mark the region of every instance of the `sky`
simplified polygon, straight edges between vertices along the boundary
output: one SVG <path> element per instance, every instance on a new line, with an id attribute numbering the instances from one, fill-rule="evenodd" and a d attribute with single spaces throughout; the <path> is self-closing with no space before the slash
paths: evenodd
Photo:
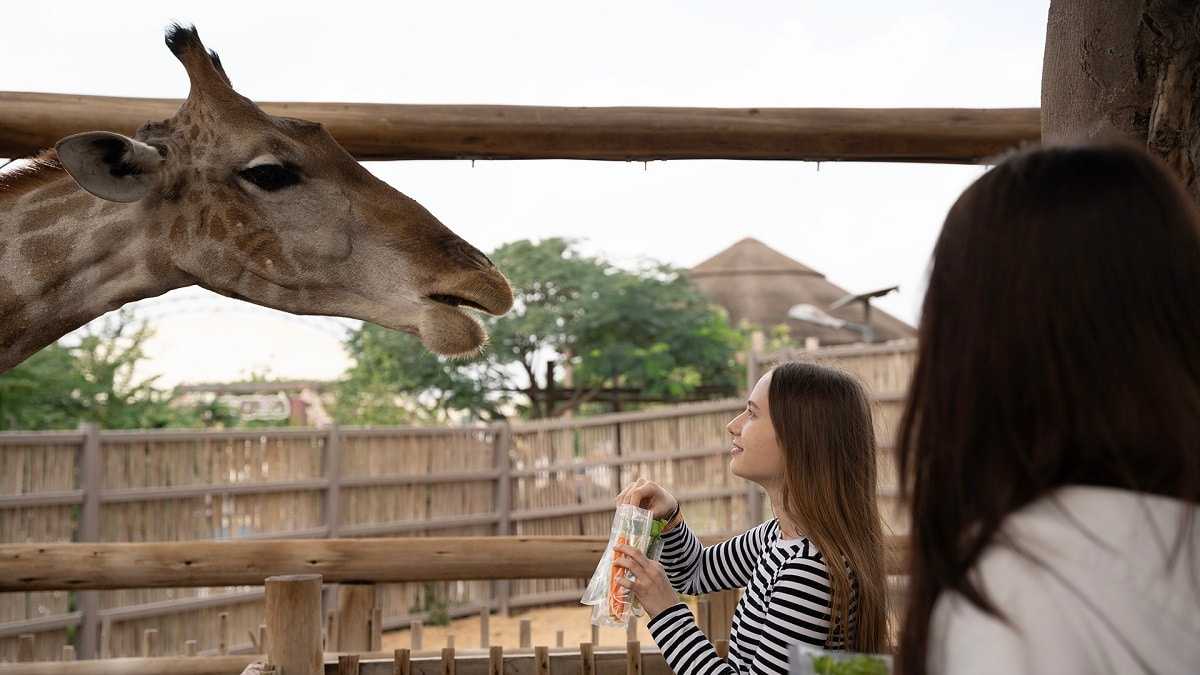
<path id="1" fill-rule="evenodd" d="M 236 89 L 252 99 L 391 103 L 747 107 L 1038 107 L 1048 0 L 792 2 L 371 2 L 160 2 L 8 2 L 0 48 L 0 90 L 150 97 L 186 97 L 188 78 L 162 43 L 163 28 L 172 21 L 196 24 L 206 45 L 218 51 Z M 512 239 L 560 236 L 582 239 L 587 250 L 621 262 L 657 260 L 688 268 L 744 237 L 755 237 L 856 293 L 899 283 L 901 290 L 876 304 L 910 323 L 917 320 L 929 254 L 949 205 L 985 167 L 877 163 L 698 161 L 640 163 L 539 160 L 371 162 L 367 169 L 428 208 L 454 231 L 485 251 Z M 290 378 L 336 378 L 350 363 L 339 343 L 351 322 L 289 316 L 189 288 L 136 304 L 135 311 L 156 328 L 143 374 L 159 376 L 162 384 L 240 379 L 253 373 Z"/>

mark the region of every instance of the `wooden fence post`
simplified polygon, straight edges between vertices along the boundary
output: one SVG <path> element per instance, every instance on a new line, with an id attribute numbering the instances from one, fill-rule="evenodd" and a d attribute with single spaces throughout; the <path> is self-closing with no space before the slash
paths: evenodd
<path id="1" fill-rule="evenodd" d="M 448 646 L 442 649 L 441 654 L 441 675 L 456 675 L 456 671 L 455 650 L 453 646 Z"/>
<path id="2" fill-rule="evenodd" d="M 411 653 L 409 649 L 394 649 L 393 670 L 393 675 L 411 675 Z"/>
<path id="3" fill-rule="evenodd" d="M 550 675 L 550 663 L 548 647 L 542 646 L 535 647 L 535 675 Z"/>
<path id="4" fill-rule="evenodd" d="M 510 452 L 512 445 L 512 432 L 510 424 L 506 421 L 494 424 L 494 463 L 497 474 L 495 496 L 495 512 L 498 518 L 496 526 L 497 537 L 511 534 L 512 491 L 511 478 L 511 461 Z M 512 582 L 508 580 L 498 580 L 492 582 L 493 597 L 495 598 L 497 610 L 504 616 L 508 616 L 510 611 L 511 589 Z"/>
<path id="5" fill-rule="evenodd" d="M 323 675 L 321 640 L 321 576 L 314 574 L 268 577 L 265 583 L 265 616 L 267 628 L 268 662 L 279 667 L 285 675 Z"/>
<path id="6" fill-rule="evenodd" d="M 503 647 L 498 645 L 489 648 L 489 658 L 488 675 L 504 675 L 503 656 Z"/>
<path id="7" fill-rule="evenodd" d="M 82 423 L 80 429 L 84 435 L 80 463 L 80 487 L 83 492 L 83 502 L 80 515 L 79 542 L 97 542 L 100 538 L 100 491 L 102 487 L 103 469 L 98 426 L 93 423 Z M 111 655 L 98 653 L 99 641 L 99 600 L 97 591 L 79 591 L 77 596 L 81 615 L 80 632 L 78 640 L 79 654 L 82 659 L 106 658 Z"/>
<path id="8" fill-rule="evenodd" d="M 189 657 L 193 657 L 198 655 L 198 644 L 197 640 L 190 639 L 185 641 L 185 646 L 184 651 L 185 655 Z"/>
<path id="9" fill-rule="evenodd" d="M 74 661 L 76 660 L 76 651 L 74 646 L 70 645 L 63 645 L 62 649 L 61 660 L 65 662 Z"/>
<path id="10" fill-rule="evenodd" d="M 580 675 L 595 675 L 594 644 L 590 643 L 580 643 L 581 665 Z"/>
<path id="11" fill-rule="evenodd" d="M 371 621 L 377 604 L 377 586 L 371 583 L 350 583 L 338 585 L 338 622 L 336 647 L 329 651 L 350 652 L 370 652 L 372 642 Z"/>
<path id="12" fill-rule="evenodd" d="M 346 654 L 338 656 L 338 662 L 337 675 L 359 675 L 359 663 L 360 657 L 356 654 Z"/>

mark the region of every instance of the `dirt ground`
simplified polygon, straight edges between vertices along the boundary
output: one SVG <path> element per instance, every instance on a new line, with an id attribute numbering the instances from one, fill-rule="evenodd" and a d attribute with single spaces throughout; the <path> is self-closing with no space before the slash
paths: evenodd
<path id="1" fill-rule="evenodd" d="M 490 644 L 517 649 L 520 644 L 520 620 L 531 619 L 532 646 L 556 647 L 557 631 L 564 632 L 564 646 L 573 647 L 591 640 L 590 607 L 574 604 L 515 611 L 510 618 L 493 612 L 489 621 Z M 478 649 L 480 645 L 480 621 L 478 615 L 452 621 L 449 626 L 423 626 L 423 650 L 432 650 L 446 646 L 448 636 L 453 635 L 455 649 Z M 382 640 L 382 649 L 412 648 L 408 629 L 386 632 Z M 624 645 L 626 641 L 626 630 L 601 627 L 600 632 L 600 645 Z M 646 625 L 646 616 L 639 618 L 639 641 L 648 646 L 654 644 Z"/>

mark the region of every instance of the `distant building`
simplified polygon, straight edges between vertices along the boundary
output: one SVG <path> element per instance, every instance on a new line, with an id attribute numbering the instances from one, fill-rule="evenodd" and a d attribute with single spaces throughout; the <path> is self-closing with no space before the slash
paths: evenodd
<path id="1" fill-rule="evenodd" d="M 692 268 L 687 274 L 702 292 L 728 312 L 731 322 L 736 325 L 743 321 L 767 330 L 782 324 L 789 327 L 793 339 L 802 342 L 809 337 L 816 337 L 822 345 L 845 344 L 863 341 L 860 333 L 850 329 L 828 327 L 788 318 L 788 311 L 796 305 L 811 304 L 837 318 L 860 324 L 864 323 L 864 307 L 858 302 L 831 311 L 828 306 L 850 293 L 826 279 L 824 275 L 752 238 L 746 238 Z M 911 326 L 872 305 L 870 317 L 877 339 L 882 341 L 914 337 L 917 331 Z"/>

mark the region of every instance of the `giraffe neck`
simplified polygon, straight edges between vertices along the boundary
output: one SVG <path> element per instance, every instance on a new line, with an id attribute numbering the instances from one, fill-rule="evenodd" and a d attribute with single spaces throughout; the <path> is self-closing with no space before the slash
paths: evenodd
<path id="1" fill-rule="evenodd" d="M 154 241 L 163 229 L 162 215 L 140 203 L 122 204 L 104 201 L 82 190 L 65 171 L 52 165 L 42 165 L 29 175 L 0 184 L 0 372 L 8 370 L 38 350 L 93 319 L 134 300 L 155 296 L 193 282 L 170 261 L 170 252 Z"/>

